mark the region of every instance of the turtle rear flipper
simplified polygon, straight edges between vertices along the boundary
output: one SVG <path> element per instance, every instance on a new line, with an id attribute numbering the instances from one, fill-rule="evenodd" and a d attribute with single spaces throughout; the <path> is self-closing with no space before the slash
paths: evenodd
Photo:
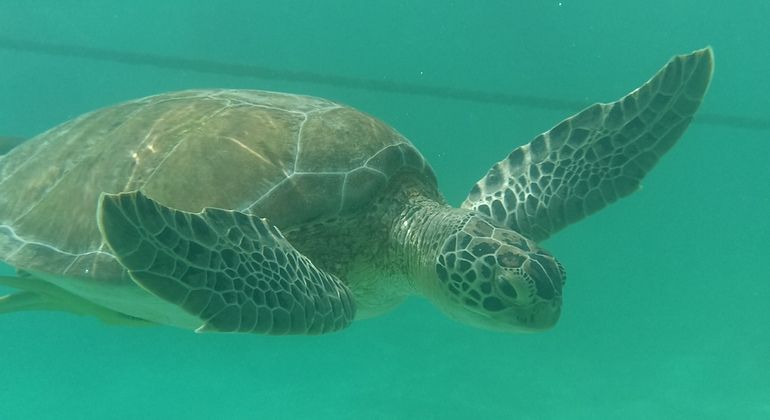
<path id="1" fill-rule="evenodd" d="M 90 301 L 82 297 L 67 291 L 51 283 L 41 280 L 26 272 L 20 272 L 18 276 L 0 276 L 0 285 L 20 290 L 0 297 L 0 314 L 23 311 L 60 311 L 85 316 L 93 316 L 110 325 L 135 326 L 144 326 L 157 325 L 149 321 L 114 311 Z"/>
<path id="2" fill-rule="evenodd" d="M 182 308 L 203 321 L 199 331 L 242 332 L 273 334 L 314 334 L 330 332 L 346 327 L 353 319 L 355 310 L 352 294 L 338 278 L 317 268 L 282 236 L 278 230 L 263 219 L 236 211 L 208 208 L 199 213 L 190 213 L 168 208 L 137 191 L 113 195 L 104 193 L 99 201 L 98 222 L 104 239 L 135 282 L 150 292 Z"/>
<path id="3" fill-rule="evenodd" d="M 21 144 L 27 139 L 19 137 L 0 136 L 0 156 L 6 154 Z"/>
<path id="4" fill-rule="evenodd" d="M 674 57 L 649 81 L 616 102 L 605 104 L 596 104 L 565 120 L 550 130 L 538 136 L 528 144 L 514 149 L 505 160 L 496 163 L 472 189 L 462 207 L 476 210 L 536 241 L 544 240 L 564 227 L 589 215 L 638 189 L 641 180 L 681 136 L 691 121 L 707 90 L 713 72 L 713 52 L 709 47 L 689 54 Z"/>
<path id="5" fill-rule="evenodd" d="M 13 312 L 33 310 L 63 310 L 61 305 L 58 304 L 58 302 L 48 299 L 44 296 L 33 292 L 25 291 L 19 291 L 0 296 L 0 314 Z"/>

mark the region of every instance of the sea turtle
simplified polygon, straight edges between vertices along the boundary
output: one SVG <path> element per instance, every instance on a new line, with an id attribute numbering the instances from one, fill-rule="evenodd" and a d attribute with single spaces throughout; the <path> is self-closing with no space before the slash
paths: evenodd
<path id="1" fill-rule="evenodd" d="M 684 132 L 706 93 L 713 67 L 712 51 L 708 48 L 672 58 L 651 80 L 616 102 L 591 106 L 516 149 L 490 169 L 472 189 L 460 208 L 449 207 L 439 192 L 432 168 L 405 137 L 375 118 L 332 101 L 306 96 L 250 90 L 193 90 L 152 96 L 82 115 L 19 145 L 0 159 L 0 259 L 16 268 L 18 275 L 2 277 L 0 283 L 21 290 L 0 298 L 0 312 L 31 309 L 52 309 L 92 315 L 117 324 L 164 324 L 201 331 L 279 334 L 316 334 L 339 330 L 357 319 L 382 314 L 413 293 L 425 296 L 452 318 L 477 326 L 506 331 L 534 331 L 552 327 L 560 316 L 565 271 L 554 257 L 536 243 L 637 189 L 641 179 Z"/>

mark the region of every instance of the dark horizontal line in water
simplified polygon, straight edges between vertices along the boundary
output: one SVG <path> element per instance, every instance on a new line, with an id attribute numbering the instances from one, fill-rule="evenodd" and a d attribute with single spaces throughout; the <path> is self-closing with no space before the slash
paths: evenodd
<path id="1" fill-rule="evenodd" d="M 199 59 L 167 56 L 156 54 L 121 51 L 73 45 L 44 43 L 40 42 L 0 37 L 0 49 L 12 50 L 32 53 L 81 58 L 126 64 L 154 66 L 160 68 L 193 71 L 204 73 L 272 80 L 300 82 L 354 89 L 433 97 L 473 102 L 511 106 L 522 106 L 541 109 L 575 111 L 590 104 L 579 101 L 523 95 L 417 84 L 412 83 L 342 76 L 234 63 L 228 63 Z M 704 124 L 756 130 L 770 130 L 770 120 L 733 115 L 700 113 L 694 122 Z"/>

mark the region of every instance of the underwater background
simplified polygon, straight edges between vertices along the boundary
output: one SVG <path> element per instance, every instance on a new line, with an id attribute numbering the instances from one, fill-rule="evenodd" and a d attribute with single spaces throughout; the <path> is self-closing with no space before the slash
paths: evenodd
<path id="1" fill-rule="evenodd" d="M 515 335 L 475 329 L 450 320 L 416 296 L 386 316 L 358 322 L 338 334 L 314 337 L 197 334 L 168 327 L 130 329 L 104 326 L 96 320 L 62 313 L 14 313 L 0 316 L 0 419 L 146 419 L 150 418 L 383 419 L 770 419 L 770 71 L 769 2 L 700 0 L 560 1 L 194 1 L 41 0 L 0 2 L 0 135 L 30 137 L 88 110 L 155 93 L 188 88 L 231 87 L 284 91 L 327 97 L 380 117 L 412 140 L 432 164 L 448 201 L 458 205 L 475 181 L 510 151 L 591 102 L 615 100 L 650 78 L 670 57 L 712 44 L 717 59 L 714 80 L 699 115 L 681 140 L 644 181 L 642 190 L 556 235 L 544 244 L 566 267 L 568 274 L 563 315 L 557 327 L 544 333 Z"/>

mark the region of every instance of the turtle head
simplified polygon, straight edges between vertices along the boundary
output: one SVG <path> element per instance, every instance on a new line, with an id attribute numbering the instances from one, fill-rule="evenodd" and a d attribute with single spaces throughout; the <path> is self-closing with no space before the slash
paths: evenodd
<path id="1" fill-rule="evenodd" d="M 562 290 L 565 280 L 565 272 L 561 264 L 547 252 L 541 249 L 532 241 L 512 230 L 498 226 L 482 216 L 473 213 L 462 226 L 445 240 L 436 260 L 436 270 L 439 290 L 438 302 L 450 316 L 460 321 L 484 328 L 506 331 L 536 331 L 552 327 L 559 318 L 562 298 Z"/>

